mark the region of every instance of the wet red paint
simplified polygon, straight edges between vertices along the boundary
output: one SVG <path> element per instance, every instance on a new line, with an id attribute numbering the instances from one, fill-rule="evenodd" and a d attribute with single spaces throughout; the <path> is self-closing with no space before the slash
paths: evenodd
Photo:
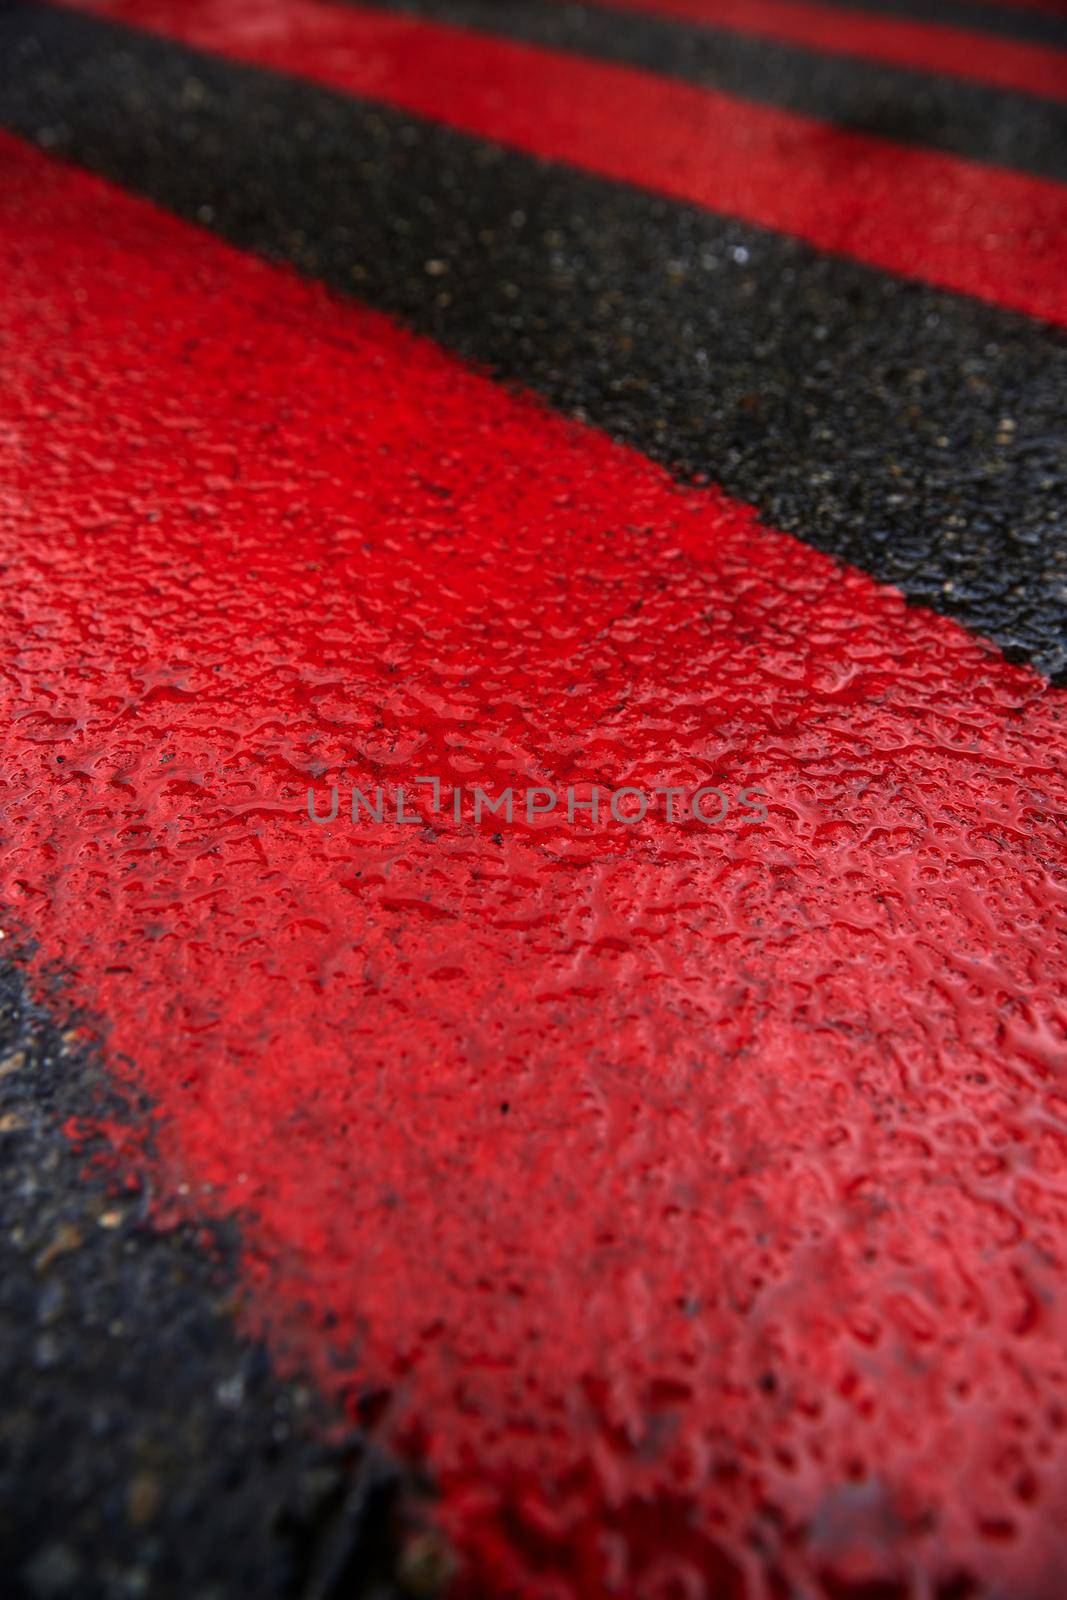
<path id="1" fill-rule="evenodd" d="M 237 59 L 284 71 L 357 95 L 381 99 L 484 137 L 796 235 L 817 246 L 1067 325 L 1067 186 L 833 127 L 820 121 L 666 80 L 648 72 L 555 53 L 409 17 L 305 0 L 139 0 L 71 0 L 78 5 Z"/>
<path id="2" fill-rule="evenodd" d="M 163 1201 L 242 1217 L 254 1307 L 282 1359 L 304 1360 L 399 1447 L 425 1457 L 443 1489 L 442 1517 L 470 1564 L 464 1592 L 531 1597 L 763 1595 L 877 1577 L 903 1586 L 977 1570 L 1020 1600 L 1051 1596 L 1066 1556 L 1067 1166 L 1063 697 L 942 620 L 772 530 L 716 491 L 680 490 L 646 460 L 475 375 L 419 339 L 3 138 L 0 196 L 3 619 L 0 897 L 107 1023 L 109 1058 L 155 1099 Z M 498 824 L 314 828 L 304 814 L 308 781 L 394 785 L 433 771 L 459 783 L 756 784 L 772 796 L 766 827 L 647 824 L 631 831 Z"/>
<path id="3" fill-rule="evenodd" d="M 920 22 L 892 16 L 794 0 L 596 0 L 607 7 L 650 13 L 788 42 L 818 50 L 967 79 L 1057 99 L 1067 98 L 1067 50 L 985 35 L 951 25 L 951 12 Z"/>

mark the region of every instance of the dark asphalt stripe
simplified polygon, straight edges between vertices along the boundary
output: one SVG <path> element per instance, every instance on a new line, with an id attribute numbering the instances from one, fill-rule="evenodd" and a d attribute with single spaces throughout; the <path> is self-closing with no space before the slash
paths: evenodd
<path id="1" fill-rule="evenodd" d="M 145 1593 L 157 1600 L 268 1600 L 398 1596 L 394 1573 L 431 1557 L 432 1535 L 417 1534 L 419 1491 L 412 1475 L 389 1464 L 350 1428 L 338 1439 L 337 1420 L 307 1384 L 279 1379 L 262 1344 L 237 1332 L 233 1315 L 242 1300 L 235 1228 L 153 1225 L 145 1218 L 145 1197 L 132 1188 L 115 1194 L 110 1162 L 86 1171 L 104 1148 L 99 1139 L 73 1148 L 63 1128 L 125 1121 L 134 1111 L 116 1092 L 82 1030 L 60 1025 L 30 998 L 17 965 L 0 964 L 0 1561 L 4 1593 L 13 1600 L 118 1600 Z"/>
<path id="2" fill-rule="evenodd" d="M 596 5 L 608 11 L 629 11 L 777 41 L 820 52 L 966 80 L 1033 95 L 1045 95 L 1058 101 L 1067 98 L 1067 51 L 981 34 L 935 21 L 914 22 L 908 19 L 843 12 L 827 0 L 595 0 Z"/>
<path id="3" fill-rule="evenodd" d="M 375 0 L 384 9 L 441 20 L 531 44 L 645 68 L 692 83 L 830 121 L 845 128 L 994 163 L 1062 181 L 1067 180 L 1067 103 L 908 69 L 837 56 L 732 31 L 688 24 L 634 12 L 562 4 L 555 0 L 510 0 L 505 8 L 495 0 Z"/>
<path id="4" fill-rule="evenodd" d="M 1067 16 L 1057 16 L 1044 11 L 981 3 L 977 0 L 951 0 L 939 7 L 932 6 L 929 0 L 833 0 L 843 10 L 907 18 L 925 22 L 936 21 L 950 26 L 1062 48 L 1067 46 Z"/>
<path id="5" fill-rule="evenodd" d="M 1051 675 L 1066 675 L 1063 407 L 1067 384 L 1067 336 L 1026 318 L 822 254 L 797 240 L 529 158 L 417 119 L 82 16 L 24 5 L 3 17 L 0 40 L 11 67 L 0 90 L 0 121 L 46 148 L 125 184 L 233 241 L 391 311 L 452 349 L 629 441 L 682 476 L 712 477 L 775 525 L 898 586 L 911 598 L 950 614 Z"/>
<path id="6" fill-rule="evenodd" d="M 258 68 L 291 75 L 343 95 L 368 99 L 523 152 L 805 240 L 812 246 L 1067 327 L 1067 283 L 1062 270 L 1067 241 L 1067 185 L 836 127 L 828 122 L 665 78 L 655 72 L 541 48 L 421 18 L 361 6 L 339 7 L 322 0 L 259 0 L 251 28 L 246 11 L 221 4 L 191 8 L 182 0 L 69 0 L 78 8 Z"/>

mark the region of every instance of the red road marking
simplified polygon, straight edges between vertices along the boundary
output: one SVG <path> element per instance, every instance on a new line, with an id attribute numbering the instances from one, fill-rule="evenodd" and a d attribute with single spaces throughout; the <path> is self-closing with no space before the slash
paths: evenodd
<path id="1" fill-rule="evenodd" d="M 389 1437 L 426 1453 L 444 1488 L 444 1516 L 493 1595 L 636 1594 L 739 1566 L 798 1579 L 975 1566 L 1009 1593 L 1037 1595 L 1067 1557 L 1064 1474 L 1067 993 L 1057 939 L 1066 897 L 1062 698 L 940 619 L 781 535 L 717 492 L 681 491 L 642 457 L 498 389 L 419 339 L 4 138 L 0 236 L 3 478 L 2 896 L 110 1025 L 109 1049 L 155 1097 L 167 1201 L 243 1215 L 249 1277 L 277 1350 L 311 1360 L 326 1385 L 385 1395 Z M 551 818 L 539 829 L 313 828 L 302 814 L 310 769 L 388 784 L 434 770 L 465 781 L 754 782 L 774 796 L 766 828 L 569 832 Z"/>
<path id="2" fill-rule="evenodd" d="M 976 81 L 1057 99 L 1067 98 L 1067 51 L 1005 38 L 995 38 L 933 20 L 921 22 L 793 0 L 595 0 L 605 7 L 657 14 L 789 42 L 835 54 L 854 56 Z"/>
<path id="3" fill-rule="evenodd" d="M 817 120 L 672 82 L 637 69 L 595 62 L 406 17 L 301 0 L 208 0 L 191 8 L 182 0 L 75 0 L 79 8 L 98 11 L 202 48 L 398 106 L 487 138 L 774 228 L 835 252 L 1067 325 L 1067 186 L 836 128 Z"/>

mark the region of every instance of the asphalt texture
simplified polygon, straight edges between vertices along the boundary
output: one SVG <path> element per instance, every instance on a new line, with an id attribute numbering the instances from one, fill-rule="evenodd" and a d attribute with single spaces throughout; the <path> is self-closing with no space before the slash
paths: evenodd
<path id="1" fill-rule="evenodd" d="M 1027 318 L 884 274 L 758 228 L 516 154 L 396 111 L 218 59 L 93 18 L 15 2 L 0 12 L 0 123 L 52 155 L 105 176 L 237 245 L 386 311 L 501 379 L 535 390 L 562 412 L 593 422 L 689 481 L 717 481 L 779 527 L 901 589 L 1060 682 L 1067 682 L 1065 490 L 1060 421 L 1067 384 L 1067 335 Z M 166 1226 L 137 1182 L 124 1190 L 72 1129 L 105 1120 L 143 1130 L 151 1109 L 121 1097 L 59 984 L 46 1006 L 30 999 L 17 960 L 0 964 L 0 1563 L 15 1600 L 128 1600 L 143 1595 L 199 1600 L 396 1600 L 438 1593 L 450 1570 L 447 1550 L 426 1527 L 429 1487 L 331 1414 L 308 1382 L 281 1377 L 242 1320 L 238 1225 Z M 583 7 L 405 2 L 400 8 L 653 70 L 899 139 L 1057 179 L 1067 175 L 1062 106 L 910 71 L 830 61 L 808 52 L 630 16 L 611 19 Z M 1038 12 L 957 5 L 959 24 L 1063 46 L 1065 25 Z M 886 0 L 871 10 L 926 19 L 919 0 Z"/>
<path id="2" fill-rule="evenodd" d="M 530 44 L 639 67 L 704 87 L 829 121 L 838 126 L 1060 180 L 1067 178 L 1067 103 L 1016 93 L 986 85 L 849 57 L 835 56 L 766 38 L 639 13 L 560 3 L 556 0 L 517 0 L 502 7 L 497 0 L 384 0 L 386 9 L 485 31 Z"/>
<path id="3" fill-rule="evenodd" d="M 849 562 L 997 643 L 1010 660 L 1029 660 L 1055 682 L 1067 681 L 1067 542 L 1062 525 L 1067 473 L 1062 442 L 1062 396 L 1067 390 L 1067 334 L 1030 318 L 818 252 L 801 241 L 501 148 L 446 128 L 265 70 L 254 69 L 89 16 L 17 3 L 0 18 L 0 51 L 11 66 L 0 84 L 0 124 L 226 238 L 389 312 L 500 378 L 540 391 L 557 409 L 594 423 L 690 480 L 713 481 L 755 506 L 770 524 Z"/>
<path id="4" fill-rule="evenodd" d="M 941 6 L 932 6 L 929 0 L 849 0 L 849 8 L 877 15 L 888 15 L 924 22 L 935 21 L 966 29 L 1058 47 L 1067 46 L 1067 18 L 1039 6 L 986 4 L 984 0 L 949 0 Z"/>
<path id="5" fill-rule="evenodd" d="M 69 1136 L 102 1120 L 145 1129 L 146 1109 L 120 1097 L 77 1016 L 66 1017 L 59 992 L 47 1009 L 31 1001 L 17 962 L 0 964 L 0 1535 L 1 1590 L 11 1600 L 333 1600 L 397 1600 L 432 1593 L 444 1553 L 420 1524 L 421 1489 L 350 1428 L 341 1428 L 308 1383 L 278 1378 L 260 1341 L 240 1335 L 236 1228 L 163 1226 L 148 1220 L 148 1194 L 138 1185 L 116 1187 L 113 1162 L 96 1169 L 100 1140 Z"/>

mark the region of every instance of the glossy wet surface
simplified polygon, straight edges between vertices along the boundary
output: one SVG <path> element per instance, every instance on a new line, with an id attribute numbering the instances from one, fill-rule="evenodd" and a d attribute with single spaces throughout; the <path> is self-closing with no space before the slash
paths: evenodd
<path id="1" fill-rule="evenodd" d="M 152 1149 L 121 1146 L 125 1166 L 150 1165 L 158 1215 L 236 1220 L 253 1327 L 395 1453 L 433 1473 L 469 1594 L 539 1596 L 900 1594 L 1052 1600 L 1065 1557 L 1063 1232 L 1067 1154 L 1063 694 L 977 637 L 758 519 L 752 507 L 714 486 L 682 486 L 645 456 L 477 373 L 419 335 L 3 136 L 3 575 L 3 901 L 100 1021 L 112 1070 L 154 1105 Z M 652 808 L 642 821 L 452 815 L 451 792 L 562 791 L 720 787 L 732 806 L 715 826 Z M 387 821 L 311 823 L 333 788 L 383 789 Z M 440 776 L 445 803 L 412 825 L 388 820 L 398 787 Z M 996 389 L 1007 455 L 1051 450 L 1049 435 L 1018 431 Z M 1004 604 L 1007 573 L 971 563 L 975 591 Z M 457 262 L 426 256 L 430 295 L 448 297 Z M 1003 312 L 957 300 L 959 326 L 986 331 Z M 733 803 L 743 788 L 763 791 L 767 817 Z M 858 488 L 863 549 L 873 513 Z"/>

